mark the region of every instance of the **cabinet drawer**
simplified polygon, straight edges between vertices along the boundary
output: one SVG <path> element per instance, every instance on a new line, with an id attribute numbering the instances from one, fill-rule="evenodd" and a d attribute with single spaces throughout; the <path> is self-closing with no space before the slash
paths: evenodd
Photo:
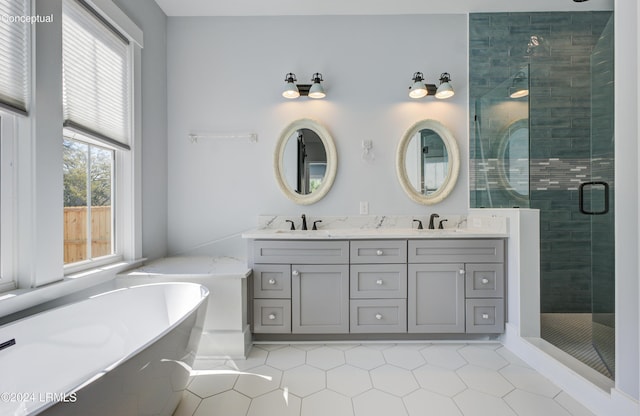
<path id="1" fill-rule="evenodd" d="M 504 333 L 504 303 L 503 299 L 466 299 L 466 333 Z"/>
<path id="2" fill-rule="evenodd" d="M 467 298 L 500 298 L 504 297 L 504 266 L 502 263 L 496 264 L 486 263 L 488 264 L 475 264 L 471 263 L 465 265 L 466 272 L 465 277 L 465 293 Z"/>
<path id="3" fill-rule="evenodd" d="M 371 265 L 352 265 L 350 268 L 350 294 L 351 298 L 396 298 L 401 299 L 407 297 L 407 268 L 406 264 L 375 264 Z"/>
<path id="4" fill-rule="evenodd" d="M 253 265 L 254 293 L 254 298 L 276 298 L 285 299 L 291 297 L 291 270 L 289 265 L 262 265 Z"/>
<path id="5" fill-rule="evenodd" d="M 452 240 L 410 240 L 408 244 L 408 255 L 409 263 L 502 263 L 504 260 L 504 241 L 499 239 L 487 240 Z"/>
<path id="6" fill-rule="evenodd" d="M 269 240 L 254 240 L 253 245 L 254 263 L 277 263 L 316 264 L 347 264 L 349 260 L 349 245 L 348 241 L 291 241 Z"/>
<path id="7" fill-rule="evenodd" d="M 291 301 L 284 299 L 256 299 L 254 302 L 254 332 L 259 333 L 291 333 Z"/>
<path id="8" fill-rule="evenodd" d="M 407 257 L 407 240 L 359 240 L 357 241 L 351 241 L 350 245 L 351 263 L 406 263 Z"/>
<path id="9" fill-rule="evenodd" d="M 372 299 L 364 300 L 351 300 L 350 309 L 350 332 L 355 333 L 389 333 L 406 332 L 407 328 L 406 317 L 406 300 L 402 299 Z"/>

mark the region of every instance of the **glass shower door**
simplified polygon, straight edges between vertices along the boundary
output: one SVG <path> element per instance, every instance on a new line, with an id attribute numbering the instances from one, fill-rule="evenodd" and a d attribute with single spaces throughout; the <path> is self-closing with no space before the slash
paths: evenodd
<path id="1" fill-rule="evenodd" d="M 592 337 L 593 345 L 611 374 L 612 379 L 615 375 L 615 245 L 614 222 L 615 195 L 614 158 L 614 56 L 613 17 L 611 17 L 591 55 L 591 79 L 592 101 L 590 153 L 591 184 L 582 184 L 580 196 L 585 209 L 590 215 L 591 238 L 592 327 Z"/>

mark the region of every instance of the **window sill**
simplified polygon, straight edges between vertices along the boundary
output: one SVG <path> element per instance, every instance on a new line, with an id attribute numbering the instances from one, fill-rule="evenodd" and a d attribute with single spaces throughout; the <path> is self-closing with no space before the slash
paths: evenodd
<path id="1" fill-rule="evenodd" d="M 73 293 L 113 280 L 117 274 L 132 268 L 140 266 L 146 259 L 142 258 L 134 261 L 120 261 L 70 275 L 66 276 L 61 280 L 38 288 L 18 289 L 6 292 L 0 293 L 0 317 L 6 316 Z"/>

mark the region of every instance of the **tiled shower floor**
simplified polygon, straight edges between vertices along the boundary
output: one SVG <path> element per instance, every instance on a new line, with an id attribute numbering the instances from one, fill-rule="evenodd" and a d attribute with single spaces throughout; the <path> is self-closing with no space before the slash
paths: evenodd
<path id="1" fill-rule="evenodd" d="M 613 379 L 613 376 L 596 351 L 592 343 L 592 333 L 593 329 L 602 331 L 599 340 L 610 340 L 602 346 L 601 352 L 610 358 L 608 362 L 615 363 L 613 356 L 615 349 L 614 332 L 612 328 L 592 323 L 592 315 L 588 313 L 542 313 L 541 318 L 541 334 L 542 338 L 596 370 L 607 377 Z"/>
<path id="2" fill-rule="evenodd" d="M 403 344 L 327 344 L 255 345 L 247 360 L 198 361 L 194 366 L 201 373 L 192 379 L 174 416 L 209 416 L 213 415 L 236 416 L 401 416 L 406 415 L 469 416 L 588 416 L 592 414 L 551 382 L 532 369 L 499 344 L 409 343 Z"/>

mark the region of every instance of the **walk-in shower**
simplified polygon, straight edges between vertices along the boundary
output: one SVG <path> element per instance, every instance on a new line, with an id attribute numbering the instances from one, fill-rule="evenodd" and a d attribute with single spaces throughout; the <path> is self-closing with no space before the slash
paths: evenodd
<path id="1" fill-rule="evenodd" d="M 615 253 L 613 220 L 615 185 L 614 181 L 613 12 L 550 12 L 546 13 L 506 13 L 472 14 L 470 18 L 470 130 L 470 207 L 527 207 L 540 209 L 540 280 L 541 337 L 611 378 L 615 377 L 614 311 Z M 514 94 L 525 85 L 528 93 Z"/>

